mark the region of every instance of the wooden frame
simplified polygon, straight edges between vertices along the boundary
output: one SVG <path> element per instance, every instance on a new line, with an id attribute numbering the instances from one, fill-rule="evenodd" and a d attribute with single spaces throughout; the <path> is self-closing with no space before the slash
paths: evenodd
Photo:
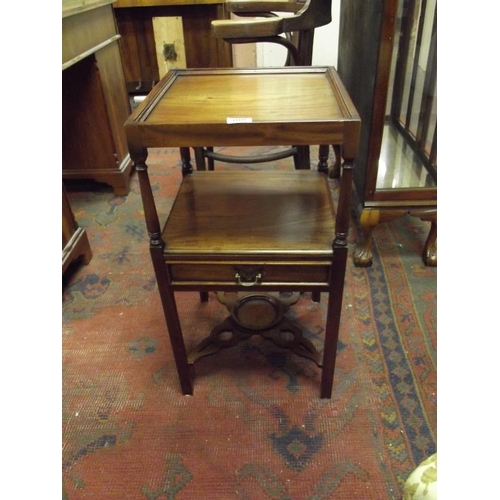
<path id="1" fill-rule="evenodd" d="M 347 237 L 350 221 L 352 170 L 358 147 L 360 124 L 359 117 L 334 68 L 277 68 L 248 70 L 171 70 L 126 121 L 126 129 L 130 153 L 138 171 L 153 264 L 182 390 L 186 395 L 193 392 L 192 363 L 201 356 L 187 353 L 175 302 L 175 291 L 199 291 L 202 300 L 207 300 L 209 291 L 311 291 L 317 300 L 320 291 L 329 292 L 324 351 L 322 361 L 321 398 L 331 398 L 340 320 L 347 253 Z M 165 226 L 161 227 L 146 162 L 149 148 L 163 146 L 187 148 L 200 146 L 205 143 L 224 146 L 237 146 L 323 143 L 341 145 L 344 161 L 340 183 L 340 194 L 335 214 L 326 175 L 320 172 L 297 170 L 289 172 L 194 172 L 189 165 L 183 164 L 184 179 Z M 241 217 L 234 218 L 226 209 L 227 205 L 241 210 Z M 235 123 L 227 118 L 235 113 L 248 118 Z M 296 336 L 292 350 L 303 344 L 300 335 Z M 247 334 L 237 327 L 237 335 L 244 338 Z M 227 231 L 232 238 L 218 237 Z"/>
<path id="2" fill-rule="evenodd" d="M 361 132 L 360 147 L 354 181 L 360 215 L 360 222 L 364 237 L 354 254 L 354 263 L 359 266 L 370 266 L 374 260 L 371 248 L 371 233 L 378 223 L 385 222 L 406 214 L 413 215 L 431 223 L 430 232 L 422 252 L 422 257 L 425 264 L 431 266 L 437 265 L 437 249 L 436 245 L 437 225 L 437 188 L 409 188 L 381 189 L 377 188 L 377 180 L 390 78 L 394 39 L 398 6 L 398 0 L 373 0 L 369 2 L 362 0 L 342 1 L 340 26 L 338 71 L 360 114 L 363 124 Z"/>

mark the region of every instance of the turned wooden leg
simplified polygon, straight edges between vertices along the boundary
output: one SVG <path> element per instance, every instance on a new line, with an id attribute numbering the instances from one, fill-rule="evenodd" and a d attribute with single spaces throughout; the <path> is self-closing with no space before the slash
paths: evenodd
<path id="1" fill-rule="evenodd" d="M 182 173 L 183 177 L 184 175 L 189 174 L 193 172 L 193 169 L 191 163 L 190 148 L 188 147 L 181 147 L 180 149 L 180 153 L 182 169 Z"/>
<path id="2" fill-rule="evenodd" d="M 424 247 L 423 256 L 423 261 L 425 265 L 432 267 L 437 267 L 437 247 L 436 243 L 437 235 L 437 221 L 431 221 L 431 226 L 429 234 Z"/>
<path id="3" fill-rule="evenodd" d="M 334 151 L 335 159 L 334 164 L 330 167 L 328 166 L 329 152 L 329 145 L 319 145 L 318 163 L 317 167 L 319 172 L 328 173 L 328 177 L 332 179 L 340 177 L 341 169 L 341 147 L 338 145 L 333 145 L 332 147 Z"/>
<path id="4" fill-rule="evenodd" d="M 207 165 L 209 171 L 214 171 L 214 160 L 211 158 L 205 158 L 204 151 L 202 147 L 194 147 L 195 156 L 196 170 L 203 171 L 207 169 Z M 213 152 L 213 147 L 206 147 L 207 151 Z"/>
<path id="5" fill-rule="evenodd" d="M 329 172 L 328 171 L 329 145 L 320 145 L 319 147 L 318 162 L 317 167 L 318 171 L 325 173 Z"/>
<path id="6" fill-rule="evenodd" d="M 306 169 L 310 169 L 310 150 L 309 146 L 297 146 L 297 154 L 293 157 L 295 169 L 297 170 Z"/>
<path id="7" fill-rule="evenodd" d="M 137 171 L 148 233 L 150 240 L 150 252 L 168 332 L 181 387 L 184 394 L 192 394 L 193 388 L 191 373 L 188 362 L 173 290 L 170 285 L 171 281 L 168 269 L 163 254 L 165 244 L 161 236 L 161 228 L 156 208 L 146 162 L 149 151 L 145 148 L 131 152 Z"/>
<path id="8" fill-rule="evenodd" d="M 332 145 L 333 148 L 335 156 L 335 161 L 333 165 L 329 170 L 328 174 L 329 178 L 336 178 L 336 179 L 340 177 L 341 169 L 341 147 L 337 145 Z"/>
<path id="9" fill-rule="evenodd" d="M 205 171 L 206 169 L 206 164 L 205 157 L 203 153 L 203 148 L 201 147 L 194 147 L 195 156 L 196 170 L 201 171 Z"/>
<path id="10" fill-rule="evenodd" d="M 371 245 L 372 245 L 372 233 L 375 226 L 379 223 L 380 215 L 380 211 L 375 209 L 363 209 L 360 219 L 360 223 L 364 239 L 363 244 L 358 246 L 354 252 L 353 258 L 354 260 L 354 264 L 358 267 L 368 267 L 372 265 L 373 261 L 373 257 Z"/>
<path id="11" fill-rule="evenodd" d="M 213 171 L 215 170 L 213 158 L 209 158 L 208 156 L 207 161 L 208 169 L 209 171 Z M 213 147 L 207 147 L 206 150 L 213 153 L 214 149 Z"/>

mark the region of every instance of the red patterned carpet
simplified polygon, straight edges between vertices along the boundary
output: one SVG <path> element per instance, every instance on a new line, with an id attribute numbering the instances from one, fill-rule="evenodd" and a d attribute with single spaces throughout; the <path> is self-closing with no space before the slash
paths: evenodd
<path id="1" fill-rule="evenodd" d="M 405 479 L 420 461 L 436 451 L 436 268 L 425 268 L 420 258 L 429 225 L 409 216 L 377 227 L 374 233 L 374 265 L 368 269 L 355 268 L 349 258 L 333 396 L 331 400 L 319 400 L 320 370 L 312 363 L 255 338 L 197 362 L 194 396 L 181 395 L 152 268 L 137 179 L 134 173 L 128 197 L 116 197 L 108 186 L 92 184 L 77 189 L 68 185 L 68 192 L 78 223 L 86 229 L 94 255 L 89 265 L 73 266 L 63 279 L 63 419 L 62 440 L 63 498 L 67 500 L 243 499 L 302 500 L 400 500 Z M 228 312 L 211 293 L 209 303 L 201 303 L 196 293 L 178 294 L 179 311 L 188 349 L 206 335 Z M 149 161 L 153 189 L 163 195 L 162 216 L 166 216 L 181 179 L 177 149 L 152 150 Z M 321 350 L 326 303 L 325 293 L 320 304 L 313 303 L 305 293 L 287 314 L 303 326 L 307 337 Z M 349 241 L 351 256 L 359 232 L 354 220 Z M 292 168 L 288 159 L 266 168 Z M 169 165 L 162 173 L 157 167 L 161 164 Z M 331 181 L 332 191 L 336 195 L 336 181 Z"/>

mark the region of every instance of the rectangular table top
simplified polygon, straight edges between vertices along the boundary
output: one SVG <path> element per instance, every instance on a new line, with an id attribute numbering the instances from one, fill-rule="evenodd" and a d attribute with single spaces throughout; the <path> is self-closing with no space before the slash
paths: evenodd
<path id="1" fill-rule="evenodd" d="M 286 68 L 230 69 L 175 69 L 168 72 L 125 123 L 130 150 L 152 147 L 173 146 L 243 146 L 278 145 L 343 144 L 345 158 L 355 157 L 359 137 L 360 119 L 343 85 L 334 69 L 326 67 L 292 67 Z"/>

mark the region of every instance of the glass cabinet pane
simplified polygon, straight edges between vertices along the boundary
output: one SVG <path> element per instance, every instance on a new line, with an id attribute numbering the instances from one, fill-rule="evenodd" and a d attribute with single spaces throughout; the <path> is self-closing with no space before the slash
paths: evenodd
<path id="1" fill-rule="evenodd" d="M 437 71 L 436 56 L 436 14 L 437 0 L 400 0 L 398 5 L 391 71 L 386 109 L 386 116 L 376 185 L 377 189 L 437 187 L 437 96 L 436 75 Z"/>

